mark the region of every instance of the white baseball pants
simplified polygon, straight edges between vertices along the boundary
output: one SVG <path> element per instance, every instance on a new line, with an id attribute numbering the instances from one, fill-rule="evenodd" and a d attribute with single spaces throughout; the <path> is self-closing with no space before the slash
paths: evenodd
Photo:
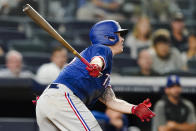
<path id="1" fill-rule="evenodd" d="M 102 131 L 102 130 L 98 123 L 90 111 L 80 99 L 76 96 L 73 93 L 69 88 L 62 84 L 53 85 L 55 84 L 53 84 L 48 86 L 46 90 L 42 94 L 37 102 L 36 109 L 36 117 L 38 125 L 40 129 L 40 131 L 88 131 Z M 53 88 L 56 87 L 58 88 Z"/>

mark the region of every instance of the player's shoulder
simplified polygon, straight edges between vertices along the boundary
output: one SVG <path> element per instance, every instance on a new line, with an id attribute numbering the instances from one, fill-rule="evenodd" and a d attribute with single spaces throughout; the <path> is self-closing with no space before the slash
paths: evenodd
<path id="1" fill-rule="evenodd" d="M 194 108 L 194 106 L 192 102 L 188 100 L 183 98 L 182 101 L 186 106 L 190 108 Z"/>

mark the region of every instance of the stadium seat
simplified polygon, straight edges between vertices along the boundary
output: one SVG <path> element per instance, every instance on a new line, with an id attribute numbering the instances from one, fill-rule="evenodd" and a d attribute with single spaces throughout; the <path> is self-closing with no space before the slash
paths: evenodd
<path id="1" fill-rule="evenodd" d="M 21 39 L 25 39 L 26 37 L 25 33 L 24 32 L 20 32 L 15 30 L 11 30 L 3 29 L 0 28 L 0 32 L 1 40 L 6 40 Z"/>
<path id="2" fill-rule="evenodd" d="M 44 42 L 38 39 L 33 39 L 35 40 L 29 39 L 25 39 L 27 40 L 12 40 L 8 42 L 8 48 L 9 50 L 13 49 L 18 51 L 21 52 L 48 52 L 49 50 L 48 46 L 44 44 Z"/>
<path id="3" fill-rule="evenodd" d="M 194 59 L 192 59 L 188 61 L 188 68 L 191 70 L 195 70 L 196 72 L 196 60 Z"/>
<path id="4" fill-rule="evenodd" d="M 35 39 L 33 38 L 38 39 L 39 39 L 45 42 L 49 42 L 53 40 L 54 40 L 54 38 L 50 36 L 47 32 L 41 29 L 33 29 L 32 32 L 33 32 L 32 35 L 32 39 Z"/>
<path id="5" fill-rule="evenodd" d="M 123 71 L 123 69 L 127 68 L 127 69 L 131 68 L 130 69 L 134 67 L 135 67 L 139 66 L 137 64 L 137 60 L 133 59 L 129 57 L 127 57 L 117 56 L 113 58 L 113 70 L 115 73 L 119 73 Z"/>
<path id="6" fill-rule="evenodd" d="M 3 55 L 4 56 L 0 56 L 0 65 L 6 64 L 5 63 L 5 56 Z"/>
<path id="7" fill-rule="evenodd" d="M 32 118 L 1 118 L 0 121 L 0 130 L 3 131 L 28 131 L 26 130 L 31 131 L 38 131 L 38 127 L 36 123 L 36 120 Z"/>
<path id="8" fill-rule="evenodd" d="M 35 52 L 37 53 L 33 52 L 25 52 L 27 53 L 23 53 L 24 65 L 34 73 L 36 73 L 36 72 L 39 67 L 40 66 L 45 63 L 49 63 L 50 61 L 50 54 L 48 53 L 43 53 L 39 52 L 41 53 Z"/>
<path id="9" fill-rule="evenodd" d="M 1 19 L 0 22 L 0 28 L 9 29 L 15 29 L 16 30 L 19 24 L 19 22 L 10 20 L 11 19 Z"/>

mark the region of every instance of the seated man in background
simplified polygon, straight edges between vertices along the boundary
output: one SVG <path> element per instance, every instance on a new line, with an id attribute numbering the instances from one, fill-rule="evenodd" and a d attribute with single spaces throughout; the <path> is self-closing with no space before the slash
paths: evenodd
<path id="1" fill-rule="evenodd" d="M 112 110 L 108 108 L 107 108 L 105 112 L 105 114 L 109 117 L 110 121 L 110 125 L 107 125 L 106 127 L 107 131 L 126 131 L 128 130 L 128 126 L 126 122 L 127 122 L 126 120 L 128 119 L 122 117 L 125 117 L 122 113 Z"/>
<path id="2" fill-rule="evenodd" d="M 184 17 L 182 13 L 178 12 L 176 13 L 175 13 L 172 19 L 171 24 L 171 42 L 172 46 L 176 47 L 180 52 L 184 51 L 188 50 L 187 49 L 188 44 L 187 46 L 188 38 L 188 33 L 185 28 L 185 26 Z"/>
<path id="3" fill-rule="evenodd" d="M 186 66 L 185 65 L 181 57 L 181 55 L 179 51 L 175 48 L 173 48 L 171 47 L 170 34 L 168 30 L 164 29 L 160 29 L 156 31 L 155 32 L 153 35 L 153 46 L 154 48 L 150 50 L 150 52 L 152 59 L 152 67 L 153 71 L 158 72 L 156 73 L 163 74 L 168 73 L 173 71 L 177 71 L 182 69 Z"/>
<path id="4" fill-rule="evenodd" d="M 16 7 L 19 1 L 20 0 L 0 0 L 0 15 L 8 15 L 12 9 Z"/>
<path id="5" fill-rule="evenodd" d="M 140 70 L 139 68 L 139 72 L 135 75 L 146 76 L 155 76 L 159 74 L 155 72 L 152 70 L 152 59 L 150 54 L 148 50 L 144 49 L 145 50 L 140 51 L 138 58 L 138 63 Z"/>
<path id="6" fill-rule="evenodd" d="M 128 131 L 128 121 L 126 117 L 126 116 L 119 112 L 112 110 L 108 108 L 107 107 L 105 112 L 106 113 L 104 113 L 97 111 L 92 111 L 93 114 L 98 121 L 103 130 L 104 131 Z"/>
<path id="7" fill-rule="evenodd" d="M 1 69 L 0 72 L 0 77 L 9 78 L 33 78 L 34 76 L 30 71 L 24 70 L 22 69 L 23 65 L 23 57 L 21 53 L 17 51 L 11 50 L 13 51 L 9 51 L 6 55 L 6 67 L 8 68 L 4 69 Z"/>
<path id="8" fill-rule="evenodd" d="M 35 78 L 37 82 L 39 82 L 41 84 L 46 85 L 52 82 L 56 79 L 59 74 L 61 70 L 67 62 L 67 50 L 65 48 L 61 47 L 57 47 L 53 49 L 51 57 L 51 62 L 49 63 L 43 64 L 38 70 Z"/>
<path id="9" fill-rule="evenodd" d="M 157 102 L 155 106 L 154 110 L 157 115 L 158 116 L 153 119 L 153 131 L 195 131 L 196 129 L 196 123 L 195 110 L 194 106 L 191 102 L 187 100 L 182 98 L 181 95 L 182 90 L 179 77 L 175 75 L 174 75 L 167 77 L 167 84 L 164 90 L 165 92 L 165 96 L 161 97 L 163 98 Z"/>
<path id="10" fill-rule="evenodd" d="M 125 19 L 123 15 L 119 13 L 119 9 L 121 8 L 121 4 L 122 5 L 124 0 L 93 0 L 89 0 L 89 2 L 85 2 L 87 3 L 81 7 L 77 10 L 77 19 L 80 20 L 87 20 L 91 21 L 98 20 L 108 19 L 119 20 L 123 20 Z"/>

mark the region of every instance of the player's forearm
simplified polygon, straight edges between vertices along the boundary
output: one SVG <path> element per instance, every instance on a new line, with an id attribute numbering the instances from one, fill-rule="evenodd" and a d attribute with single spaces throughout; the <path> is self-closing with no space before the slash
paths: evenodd
<path id="1" fill-rule="evenodd" d="M 196 131 L 196 123 L 191 124 L 185 123 L 181 123 L 183 124 L 177 124 L 174 128 L 175 130 L 180 131 Z"/>
<path id="2" fill-rule="evenodd" d="M 104 64 L 104 62 L 102 61 L 104 61 L 101 57 L 97 56 L 96 56 L 93 58 L 92 59 L 90 63 L 92 64 L 96 64 L 100 67 L 103 68 Z"/>
<path id="3" fill-rule="evenodd" d="M 149 98 L 143 101 L 143 102 L 136 106 L 128 103 L 128 102 L 125 101 L 120 99 L 117 99 L 111 87 L 107 87 L 104 92 L 103 95 L 98 99 L 102 102 L 108 107 L 114 110 L 122 113 L 131 114 L 131 113 L 135 115 L 140 118 L 143 123 L 145 121 L 143 120 L 150 121 L 151 118 L 155 116 L 155 114 L 148 108 L 151 107 L 151 103 Z"/>
<path id="4" fill-rule="evenodd" d="M 115 98 L 116 99 L 114 99 L 110 101 L 108 101 L 105 103 L 107 107 L 108 107 L 114 110 L 122 113 L 131 114 L 131 110 L 134 105 L 131 104 L 123 100 Z"/>
<path id="5" fill-rule="evenodd" d="M 127 102 L 123 100 L 119 99 L 117 99 L 111 87 L 108 87 L 103 94 L 99 99 L 102 103 L 104 103 L 107 107 L 119 112 L 129 114 L 131 113 L 131 110 L 134 105 L 130 104 Z"/>

